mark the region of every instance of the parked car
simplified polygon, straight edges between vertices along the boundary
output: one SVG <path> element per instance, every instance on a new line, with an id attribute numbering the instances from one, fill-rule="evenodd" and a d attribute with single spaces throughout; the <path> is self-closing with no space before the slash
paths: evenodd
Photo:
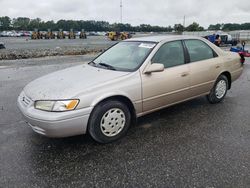
<path id="1" fill-rule="evenodd" d="M 22 36 L 20 32 L 12 31 L 5 31 L 1 32 L 0 36 L 5 37 L 21 37 Z"/>
<path id="2" fill-rule="evenodd" d="M 7 37 L 8 35 L 7 31 L 2 31 L 0 34 L 1 37 Z"/>
<path id="3" fill-rule="evenodd" d="M 0 42 L 0 49 L 5 49 L 5 44 L 2 42 Z"/>
<path id="4" fill-rule="evenodd" d="M 89 133 L 95 141 L 102 143 L 107 143 L 112 142 L 124 136 L 128 130 L 129 126 L 135 122 L 136 118 L 163 108 L 201 96 L 207 96 L 209 103 L 217 103 L 223 100 L 232 83 L 241 75 L 243 68 L 240 57 L 237 53 L 227 52 L 222 50 L 203 38 L 183 36 L 156 36 L 130 39 L 118 43 L 88 63 L 58 71 L 34 80 L 25 87 L 18 98 L 18 106 L 27 122 L 36 133 L 50 137 L 64 137 Z"/>
<path id="5" fill-rule="evenodd" d="M 26 31 L 21 31 L 20 33 L 22 37 L 31 37 L 32 32 Z"/>
<path id="6" fill-rule="evenodd" d="M 221 45 L 226 45 L 231 44 L 229 45 L 236 46 L 238 44 L 238 40 L 232 38 L 232 36 L 226 33 L 221 33 L 223 34 L 220 34 L 221 41 Z"/>
<path id="7" fill-rule="evenodd" d="M 219 42 L 218 46 L 222 46 L 229 45 L 236 46 L 238 44 L 238 40 L 232 38 L 232 36 L 226 33 L 218 33 L 220 34 L 216 34 L 205 36 L 204 38 L 208 39 L 210 42 L 215 43 L 216 43 L 216 37 L 220 38 L 220 42 Z"/>
<path id="8" fill-rule="evenodd" d="M 86 34 L 89 36 L 100 36 L 98 32 L 90 32 Z"/>

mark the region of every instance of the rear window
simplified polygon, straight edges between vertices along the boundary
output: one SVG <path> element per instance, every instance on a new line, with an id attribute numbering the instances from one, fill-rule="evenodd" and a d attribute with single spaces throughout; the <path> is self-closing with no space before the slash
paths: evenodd
<path id="1" fill-rule="evenodd" d="M 202 61 L 203 60 L 210 59 L 215 57 L 214 52 L 206 43 L 200 40 L 195 40 L 191 39 L 193 40 L 185 40 L 185 42 L 187 49 L 189 53 L 190 58 L 190 62 Z"/>

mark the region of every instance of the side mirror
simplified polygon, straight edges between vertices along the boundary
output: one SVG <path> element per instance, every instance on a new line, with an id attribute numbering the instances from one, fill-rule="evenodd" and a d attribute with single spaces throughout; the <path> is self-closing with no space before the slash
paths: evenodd
<path id="1" fill-rule="evenodd" d="M 160 72 L 164 71 L 164 65 L 162 64 L 156 63 L 151 64 L 147 69 L 146 68 L 145 74 L 149 74 L 155 72 Z"/>

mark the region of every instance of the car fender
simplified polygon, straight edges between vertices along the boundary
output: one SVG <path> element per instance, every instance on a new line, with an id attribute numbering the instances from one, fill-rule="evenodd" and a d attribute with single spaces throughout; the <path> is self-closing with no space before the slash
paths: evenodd
<path id="1" fill-rule="evenodd" d="M 115 91 L 117 92 L 109 92 L 101 95 L 95 98 L 92 102 L 90 106 L 93 107 L 94 107 L 102 101 L 108 98 L 119 96 L 124 97 L 128 99 L 133 103 L 133 101 L 131 101 L 129 96 L 124 92 L 120 91 Z"/>

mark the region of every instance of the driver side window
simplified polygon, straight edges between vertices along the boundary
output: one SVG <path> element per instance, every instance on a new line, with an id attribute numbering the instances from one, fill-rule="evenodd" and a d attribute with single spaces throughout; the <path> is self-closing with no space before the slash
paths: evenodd
<path id="1" fill-rule="evenodd" d="M 162 45 L 158 51 L 156 53 L 152 59 L 152 63 L 158 63 L 163 64 L 165 68 L 168 68 L 180 65 L 185 64 L 185 60 L 183 48 L 182 43 L 181 41 L 174 41 L 172 42 L 168 42 Z"/>

